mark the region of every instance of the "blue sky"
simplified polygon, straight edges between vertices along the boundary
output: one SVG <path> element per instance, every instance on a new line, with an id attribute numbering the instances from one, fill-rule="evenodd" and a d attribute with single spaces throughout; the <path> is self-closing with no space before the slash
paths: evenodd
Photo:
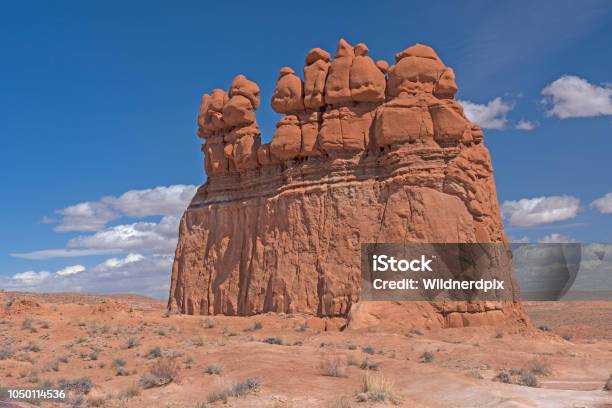
<path id="1" fill-rule="evenodd" d="M 508 234 L 512 239 L 549 240 L 612 241 L 612 195 L 611 159 L 612 145 L 612 47 L 612 3 L 606 1 L 508 2 L 503 4 L 484 1 L 450 2 L 307 2 L 139 2 L 135 1 L 41 2 L 24 1 L 4 4 L 0 19 L 0 119 L 2 184 L 0 250 L 0 287 L 12 288 L 10 279 L 17 274 L 30 284 L 64 270 L 64 276 L 81 275 L 80 267 L 108 278 L 100 287 L 119 285 L 110 270 L 125 267 L 152 268 L 162 282 L 168 279 L 170 259 L 168 240 L 184 203 L 175 196 L 188 197 L 204 178 L 195 121 L 201 94 L 216 87 L 227 88 L 235 74 L 243 73 L 261 85 L 263 101 L 269 101 L 280 67 L 288 65 L 300 72 L 306 52 L 317 45 L 333 53 L 339 38 L 368 44 L 372 57 L 392 61 L 394 54 L 418 41 L 433 46 L 446 64 L 455 69 L 459 87 L 458 96 L 473 119 L 485 127 L 485 141 L 492 154 L 499 199 L 503 205 Z M 278 116 L 263 102 L 257 116 L 265 141 L 270 139 Z M 33 251 L 68 248 L 86 250 L 97 255 L 68 257 L 32 256 Z M 56 212 L 84 202 L 98 225 L 75 225 L 83 221 L 82 207 Z M 124 289 L 162 296 L 166 289 L 153 286 L 133 288 L 126 279 Z M 138 205 L 154 196 L 159 207 L 139 212 Z M 127 244 L 135 232 L 141 240 Z"/>

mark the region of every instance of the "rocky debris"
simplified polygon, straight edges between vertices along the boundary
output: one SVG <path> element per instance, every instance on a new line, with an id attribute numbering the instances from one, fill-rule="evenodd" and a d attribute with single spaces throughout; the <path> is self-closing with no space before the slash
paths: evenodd
<path id="1" fill-rule="evenodd" d="M 311 49 L 305 58 L 304 81 L 289 67 L 282 68 L 271 101 L 273 110 L 282 114 L 270 143 L 261 145 L 255 112 L 259 104 L 259 87 L 241 75 L 236 77 L 227 93 L 218 89 L 203 97 L 198 120 L 198 135 L 204 139 L 205 167 L 208 177 L 182 218 L 172 277 L 169 307 L 182 313 L 244 315 L 271 312 L 301 312 L 321 316 L 351 316 L 353 326 L 380 317 L 384 302 L 371 307 L 359 302 L 361 242 L 507 242 L 502 225 L 489 153 L 483 143 L 483 131 L 467 119 L 455 96 L 457 89 L 453 70 L 445 65 L 432 48 L 418 43 L 395 55 L 395 65 L 370 59 L 365 43 L 354 47 L 340 39 L 334 58 L 320 48 Z M 417 313 L 428 326 L 452 327 L 521 318 L 522 310 L 519 304 L 505 303 L 491 309 L 464 310 L 462 306 L 438 307 L 432 303 L 417 307 L 414 303 L 392 308 L 400 313 Z M 514 286 L 513 275 L 504 277 Z"/>

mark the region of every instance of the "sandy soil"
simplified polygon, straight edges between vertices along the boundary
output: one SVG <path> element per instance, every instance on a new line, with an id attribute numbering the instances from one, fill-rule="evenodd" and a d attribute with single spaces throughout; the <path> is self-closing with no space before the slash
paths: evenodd
<path id="1" fill-rule="evenodd" d="M 530 332 L 499 328 L 471 328 L 399 333 L 360 331 L 324 331 L 325 322 L 305 316 L 265 315 L 245 318 L 166 315 L 164 302 L 133 296 L 36 295 L 21 293 L 0 293 L 0 386 L 20 388 L 56 387 L 60 381 L 88 377 L 92 388 L 80 398 L 77 391 L 70 391 L 71 405 L 113 407 L 294 407 L 380 407 L 384 406 L 473 408 L 504 407 L 612 407 L 612 393 L 602 389 L 612 372 L 612 302 L 529 302 L 526 307 L 538 330 Z M 176 366 L 170 383 L 149 388 L 143 386 L 168 381 L 147 376 L 148 371 L 165 363 Z M 372 381 L 384 378 L 386 382 L 380 392 L 360 393 L 365 375 Z M 526 386 L 520 368 L 531 370 L 538 387 Z M 232 390 L 226 401 L 209 402 L 215 391 Z M 502 371 L 509 372 L 510 384 L 494 379 Z M 44 407 L 66 406 L 58 403 L 37 402 Z M 205 372 L 221 366 L 219 375 Z M 88 388 L 85 380 L 80 382 L 82 391 Z M 386 401 L 374 402 L 377 396 Z"/>

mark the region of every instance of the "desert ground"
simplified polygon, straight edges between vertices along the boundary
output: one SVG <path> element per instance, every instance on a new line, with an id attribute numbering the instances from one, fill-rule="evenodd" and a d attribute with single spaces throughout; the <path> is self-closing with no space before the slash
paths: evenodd
<path id="1" fill-rule="evenodd" d="M 67 390 L 67 402 L 29 401 L 41 407 L 77 406 L 90 407 L 260 407 L 273 408 L 324 407 L 335 408 L 401 406 L 414 408 L 535 407 L 612 407 L 612 393 L 604 389 L 612 373 L 612 302 L 532 302 L 525 305 L 534 326 L 532 330 L 485 327 L 397 332 L 339 330 L 343 321 L 328 321 L 301 315 L 263 315 L 244 317 L 172 315 L 167 313 L 164 302 L 135 296 L 99 296 L 0 292 L 0 388 L 61 388 Z M 0 402 L 0 407 L 27 407 L 27 403 Z"/>

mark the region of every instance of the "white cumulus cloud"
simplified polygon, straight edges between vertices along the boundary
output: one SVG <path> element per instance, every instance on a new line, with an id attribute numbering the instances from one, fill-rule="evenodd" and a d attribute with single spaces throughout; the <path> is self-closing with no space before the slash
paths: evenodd
<path id="1" fill-rule="evenodd" d="M 553 233 L 545 236 L 538 240 L 539 243 L 573 243 L 577 242 L 576 240 L 567 236 L 557 233 Z"/>
<path id="2" fill-rule="evenodd" d="M 595 207 L 599 212 L 603 214 L 607 214 L 612 213 L 612 192 L 608 193 L 602 197 L 595 200 L 591 203 L 591 206 Z"/>
<path id="3" fill-rule="evenodd" d="M 612 86 L 608 84 L 599 85 L 593 84 L 582 78 L 572 75 L 564 75 L 545 87 L 542 91 L 545 103 L 549 104 L 550 108 L 547 113 L 551 116 L 555 116 L 562 119 L 580 117 L 590 117 L 604 115 L 612 115 Z"/>
<path id="4" fill-rule="evenodd" d="M 54 212 L 62 217 L 57 219 L 44 216 L 41 223 L 50 223 L 59 222 L 55 229 L 60 232 L 75 231 L 98 231 L 106 227 L 109 222 L 124 216 L 138 218 L 157 215 L 162 216 L 178 216 L 183 212 L 198 188 L 194 185 L 179 185 L 161 186 L 149 189 L 137 190 L 130 190 L 118 197 L 106 196 L 95 202 L 88 201 L 69 206 Z"/>
<path id="5" fill-rule="evenodd" d="M 528 131 L 534 130 L 537 126 L 537 123 L 525 120 L 521 120 L 516 124 L 515 128 L 519 130 Z"/>
<path id="6" fill-rule="evenodd" d="M 140 222 L 129 224 L 123 224 L 107 228 L 90 235 L 78 236 L 68 241 L 68 248 L 81 248 L 97 250 L 111 250 L 128 252 L 130 251 L 151 252 L 159 254 L 169 254 L 173 253 L 177 243 L 179 218 L 175 216 L 164 216 L 159 223 L 151 222 Z"/>
<path id="7" fill-rule="evenodd" d="M 499 97 L 497 97 L 486 104 L 479 104 L 469 101 L 459 101 L 463 108 L 465 114 L 469 120 L 477 124 L 483 128 L 492 129 L 500 129 L 504 128 L 507 122 L 506 114 L 514 107 L 509 103 L 504 101 Z"/>
<path id="8" fill-rule="evenodd" d="M 526 198 L 514 201 L 505 201 L 501 207 L 502 215 L 509 221 L 510 225 L 521 227 L 528 227 L 570 219 L 576 217 L 580 204 L 580 200 L 575 197 L 564 195 L 562 196 L 552 196 L 546 197 Z"/>
<path id="9" fill-rule="evenodd" d="M 167 298 L 170 285 L 170 276 L 172 265 L 172 257 L 155 255 L 145 256 L 138 254 L 129 254 L 123 258 L 113 258 L 78 273 L 64 274 L 42 271 L 38 272 L 32 271 L 21 272 L 10 277 L 0 277 L 0 286 L 6 290 L 44 292 L 72 292 L 96 294 L 130 293 L 159 298 Z"/>

